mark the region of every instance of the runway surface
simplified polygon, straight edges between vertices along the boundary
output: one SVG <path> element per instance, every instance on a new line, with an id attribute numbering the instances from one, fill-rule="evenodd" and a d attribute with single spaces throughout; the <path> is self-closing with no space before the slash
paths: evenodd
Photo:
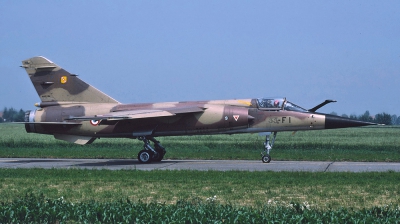
<path id="1" fill-rule="evenodd" d="M 119 170 L 123 169 L 152 170 L 200 170 L 204 171 L 208 170 L 227 171 L 232 170 L 255 171 L 299 171 L 322 172 L 380 172 L 391 171 L 400 172 L 400 163 L 378 162 L 340 162 L 318 161 L 271 161 L 271 163 L 262 163 L 261 160 L 253 161 L 255 160 L 165 160 L 161 162 L 146 164 L 141 164 L 135 159 L 45 159 L 23 158 L 0 158 L 0 168 L 43 168 L 47 169 L 54 168 L 98 169 Z"/>

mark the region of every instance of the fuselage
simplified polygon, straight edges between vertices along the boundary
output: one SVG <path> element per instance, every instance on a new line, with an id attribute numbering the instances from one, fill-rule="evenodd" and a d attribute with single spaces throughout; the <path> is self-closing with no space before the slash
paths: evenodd
<path id="1" fill-rule="evenodd" d="M 282 131 L 315 130 L 319 129 L 342 128 L 369 125 L 373 123 L 356 121 L 331 115 L 316 113 L 319 108 L 335 100 L 328 100 L 308 110 L 291 103 L 284 98 L 262 98 L 204 101 L 131 104 L 123 104 L 80 79 L 77 75 L 68 72 L 45 57 L 39 56 L 22 61 L 22 66 L 26 71 L 41 101 L 36 105 L 39 109 L 26 112 L 24 124 L 27 132 L 46 134 L 52 135 L 57 139 L 80 144 L 89 144 L 98 138 L 137 138 L 144 143 L 143 149 L 138 154 L 139 162 L 148 163 L 152 161 L 162 161 L 167 150 L 154 138 L 160 136 L 255 133 L 261 133 L 266 136 L 262 161 L 268 163 L 271 159 L 269 152 L 273 145 L 277 132 Z M 274 132 L 271 142 L 269 137 L 272 131 Z M 155 146 L 149 145 L 151 141 Z"/>
<path id="2" fill-rule="evenodd" d="M 279 98 L 280 105 L 269 107 L 260 103 L 260 99 L 221 100 L 209 101 L 177 102 L 134 104 L 92 103 L 69 104 L 48 106 L 27 113 L 26 120 L 26 131 L 45 134 L 62 134 L 97 137 L 127 137 L 150 136 L 168 136 L 214 134 L 258 133 L 263 132 L 282 131 L 315 130 L 325 128 L 325 115 L 303 111 L 290 110 L 285 105 L 289 103 L 283 98 Z M 137 110 L 168 110 L 168 108 L 183 108 L 194 107 L 204 108 L 203 112 L 178 114 L 174 116 L 164 116 L 142 119 L 130 119 L 123 122 L 108 120 L 104 122 L 100 119 L 87 121 L 72 121 L 78 125 L 55 125 L 43 124 L 43 122 L 64 122 L 71 117 L 93 116 L 97 114 L 103 114 Z M 278 99 L 270 99 L 273 101 Z"/>

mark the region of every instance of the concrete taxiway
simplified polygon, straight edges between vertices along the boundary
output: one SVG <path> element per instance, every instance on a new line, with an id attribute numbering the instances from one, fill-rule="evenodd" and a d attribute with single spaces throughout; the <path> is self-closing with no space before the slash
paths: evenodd
<path id="1" fill-rule="evenodd" d="M 141 164 L 135 159 L 45 159 L 23 158 L 0 158 L 0 168 L 43 168 L 47 169 L 54 168 L 98 169 L 119 170 L 125 169 L 130 170 L 134 169 L 141 170 L 200 170 L 204 171 L 208 170 L 227 171 L 231 170 L 254 171 L 298 171 L 321 172 L 380 172 L 391 171 L 400 172 L 400 163 L 378 162 L 340 162 L 318 161 L 271 161 L 271 163 L 262 163 L 261 160 L 253 161 L 255 160 L 165 160 L 161 162 L 146 164 Z"/>

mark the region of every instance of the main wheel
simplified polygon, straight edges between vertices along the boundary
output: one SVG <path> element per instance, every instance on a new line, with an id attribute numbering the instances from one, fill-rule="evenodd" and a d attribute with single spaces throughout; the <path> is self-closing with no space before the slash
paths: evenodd
<path id="1" fill-rule="evenodd" d="M 159 152 L 156 153 L 158 154 L 154 156 L 153 161 L 158 162 L 159 162 L 163 159 L 163 155 Z"/>
<path id="2" fill-rule="evenodd" d="M 262 157 L 262 162 L 264 163 L 268 163 L 272 160 L 271 159 L 270 155 L 266 155 Z"/>
<path id="3" fill-rule="evenodd" d="M 141 150 L 138 154 L 138 159 L 140 163 L 150 163 L 152 159 L 152 155 L 153 156 L 151 151 L 147 150 Z"/>
<path id="4" fill-rule="evenodd" d="M 163 158 L 166 153 L 165 149 L 160 147 L 156 145 L 155 148 L 156 153 L 157 151 L 157 155 L 154 156 L 153 161 L 160 162 Z"/>

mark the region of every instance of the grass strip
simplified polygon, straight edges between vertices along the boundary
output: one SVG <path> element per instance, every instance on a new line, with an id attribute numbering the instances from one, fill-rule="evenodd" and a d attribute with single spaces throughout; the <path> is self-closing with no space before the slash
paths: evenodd
<path id="1" fill-rule="evenodd" d="M 310 209 L 307 205 L 295 203 L 291 203 L 287 206 L 274 206 L 268 205 L 261 208 L 255 208 L 243 206 L 239 207 L 230 205 L 224 205 L 210 201 L 205 202 L 197 201 L 180 201 L 171 205 L 155 203 L 132 202 L 129 200 L 122 200 L 110 202 L 100 202 L 93 201 L 89 202 L 73 203 L 67 201 L 62 198 L 56 199 L 50 199 L 46 198 L 42 195 L 27 194 L 25 197 L 17 199 L 10 203 L 1 203 L 0 208 L 0 222 L 3 223 L 69 223 L 73 222 L 86 223 L 277 223 L 396 223 L 400 217 L 400 212 L 399 208 L 394 206 L 374 207 L 369 209 L 353 210 L 344 208 L 323 210 L 315 209 Z"/>
<path id="2" fill-rule="evenodd" d="M 106 170 L 52 169 L 0 169 L 0 201 L 10 201 L 27 193 L 43 194 L 51 198 L 57 198 L 62 197 L 74 203 L 91 201 L 108 202 L 117 199 L 128 199 L 132 201 L 141 201 L 145 203 L 158 203 L 173 204 L 180 200 L 198 199 L 202 201 L 215 197 L 215 201 L 224 204 L 230 204 L 241 206 L 263 207 L 267 204 L 273 205 L 286 204 L 293 202 L 301 204 L 306 203 L 312 208 L 323 209 L 344 207 L 349 208 L 360 209 L 393 204 L 400 205 L 400 173 L 394 172 L 351 173 L 265 172 L 232 171 L 222 172 L 215 171 L 163 170 L 144 171 L 136 170 L 120 170 L 116 171 Z"/>
<path id="3" fill-rule="evenodd" d="M 298 132 L 294 135 L 289 132 L 280 132 L 271 153 L 273 160 L 297 160 L 320 161 L 400 161 L 400 133 L 397 127 L 372 127 Z M 116 158 L 136 158 L 138 153 L 143 147 L 143 143 L 137 140 L 127 139 L 98 139 L 92 144 L 83 146 L 56 140 L 50 135 L 45 135 L 26 133 L 22 125 L 8 124 L 0 124 L 0 157 L 13 158 Z M 236 135 L 190 136 L 156 138 L 167 148 L 166 159 L 240 159 L 259 160 L 263 147 L 264 137 L 257 134 L 240 134 Z"/>

